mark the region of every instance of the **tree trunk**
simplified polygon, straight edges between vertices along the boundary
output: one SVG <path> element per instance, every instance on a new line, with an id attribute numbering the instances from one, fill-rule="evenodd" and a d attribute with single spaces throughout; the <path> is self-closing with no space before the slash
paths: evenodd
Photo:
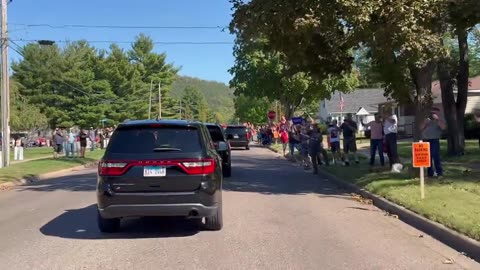
<path id="1" fill-rule="evenodd" d="M 293 104 L 286 103 L 284 107 L 285 115 L 288 121 L 290 119 L 295 115 L 293 115 L 294 113 L 294 109 L 295 111 Z"/>
<path id="2" fill-rule="evenodd" d="M 461 151 L 459 143 L 459 135 L 457 121 L 457 110 L 454 93 L 454 81 L 452 72 L 448 63 L 448 59 L 444 59 L 439 62 L 439 65 L 437 71 L 440 82 L 442 99 L 442 104 L 444 112 L 444 116 L 447 124 L 448 132 L 447 138 L 448 146 L 448 155 L 455 155 Z"/>
<path id="3" fill-rule="evenodd" d="M 459 68 L 457 76 L 457 88 L 458 88 L 456 104 L 456 108 L 457 126 L 459 151 L 457 154 L 463 154 L 465 147 L 465 129 L 464 125 L 465 121 L 465 112 L 468 99 L 469 77 L 469 70 L 468 47 L 468 34 L 466 28 L 459 28 L 457 32 L 459 47 Z"/>
<path id="4" fill-rule="evenodd" d="M 410 72 L 413 82 L 415 86 L 416 94 L 414 100 L 415 111 L 414 130 L 414 140 L 417 141 L 421 139 L 421 125 L 425 119 L 427 112 L 431 109 L 432 103 L 432 94 L 431 89 L 433 72 L 435 71 L 435 62 L 430 62 L 422 67 L 410 67 Z"/>

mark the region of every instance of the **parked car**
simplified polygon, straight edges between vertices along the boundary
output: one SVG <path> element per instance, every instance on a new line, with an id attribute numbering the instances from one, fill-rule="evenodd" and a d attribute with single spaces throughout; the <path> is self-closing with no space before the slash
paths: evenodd
<path id="1" fill-rule="evenodd" d="M 244 126 L 232 125 L 230 125 L 226 127 L 225 132 L 227 136 L 227 139 L 229 143 L 232 148 L 244 148 L 249 151 L 249 148 L 250 134 L 248 128 Z"/>
<path id="2" fill-rule="evenodd" d="M 231 167 L 231 149 L 229 144 L 226 138 L 223 130 L 221 126 L 216 124 L 206 124 L 213 142 L 215 148 L 221 157 L 222 159 L 223 177 L 230 177 L 232 168 Z"/>
<path id="3" fill-rule="evenodd" d="M 223 227 L 222 210 L 222 184 L 223 180 L 221 158 L 216 151 L 211 140 L 206 126 L 201 123 L 182 120 L 137 120 L 124 122 L 117 127 L 112 136 L 103 157 L 100 161 L 98 167 L 97 190 L 97 218 L 99 229 L 103 232 L 116 232 L 120 227 L 121 219 L 125 217 L 158 216 L 182 216 L 192 218 L 205 218 L 205 227 L 210 230 L 219 230 Z"/>

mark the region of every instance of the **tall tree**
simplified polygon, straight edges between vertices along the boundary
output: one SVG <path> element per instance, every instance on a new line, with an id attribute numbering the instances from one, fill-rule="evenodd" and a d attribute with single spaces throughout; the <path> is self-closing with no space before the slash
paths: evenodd
<path id="1" fill-rule="evenodd" d="M 380 66 L 382 79 L 385 83 L 386 93 L 402 102 L 408 102 L 416 105 L 416 137 L 419 138 L 419 126 L 431 102 L 431 82 L 435 67 L 435 60 L 442 54 L 440 38 L 443 32 L 441 27 L 442 9 L 440 3 L 445 0 L 434 0 L 430 1 L 416 0 L 383 1 L 377 0 L 364 1 L 348 0 L 331 1 L 327 0 L 304 0 L 295 2 L 286 0 L 253 0 L 249 1 L 233 0 L 234 14 L 230 30 L 237 35 L 237 44 L 249 44 L 254 37 L 262 35 L 268 39 L 270 47 L 283 53 L 290 66 L 307 73 L 321 81 L 329 77 L 347 73 L 351 70 L 354 59 L 353 49 L 362 44 L 371 49 L 371 55 L 374 65 Z"/>
<path id="2" fill-rule="evenodd" d="M 235 63 L 229 72 L 234 76 L 229 85 L 233 88 L 236 96 L 244 95 L 253 98 L 267 98 L 272 102 L 278 99 L 283 106 L 286 113 L 287 117 L 291 117 L 303 100 L 311 101 L 323 98 L 328 98 L 333 90 L 344 91 L 350 91 L 358 84 L 357 75 L 353 73 L 343 74 L 337 77 L 329 76 L 325 78 L 321 81 L 312 79 L 308 73 L 303 72 L 299 72 L 288 64 L 285 55 L 277 51 L 270 50 L 269 43 L 264 40 L 259 40 L 243 44 L 238 44 L 234 47 Z"/>
<path id="3" fill-rule="evenodd" d="M 51 46 L 43 46 L 35 44 L 27 44 L 21 51 L 23 58 L 12 65 L 14 79 L 18 82 L 20 94 L 24 97 L 28 103 L 36 106 L 47 116 L 50 127 L 78 125 L 83 126 L 99 126 L 101 120 L 106 118 L 114 123 L 129 119 L 143 119 L 147 117 L 151 82 L 162 85 L 162 116 L 173 117 L 177 114 L 175 110 L 176 102 L 169 96 L 170 86 L 179 69 L 167 63 L 165 53 L 158 54 L 153 51 L 153 41 L 145 35 L 139 35 L 130 50 L 125 51 L 114 44 L 110 45 L 110 50 L 98 50 L 91 46 L 85 41 L 72 42 L 61 48 L 55 45 Z"/>
<path id="4" fill-rule="evenodd" d="M 201 121 L 206 122 L 208 118 L 208 106 L 206 102 L 205 98 L 201 92 L 197 89 L 192 87 L 186 87 L 183 92 L 182 103 L 184 110 L 184 118 L 190 120 L 197 120 Z"/>
<path id="5" fill-rule="evenodd" d="M 465 112 L 467 104 L 470 72 L 470 56 L 476 57 L 469 49 L 469 45 L 468 36 L 470 31 L 474 30 L 476 24 L 480 23 L 480 5 L 476 1 L 464 0 L 459 0 L 445 5 L 446 21 L 446 26 L 451 32 L 453 37 L 456 37 L 457 48 L 452 48 L 452 44 L 446 40 L 444 43 L 451 53 L 443 56 L 439 62 L 439 66 L 437 70 L 442 92 L 442 102 L 448 129 L 448 153 L 451 155 L 460 155 L 464 153 L 465 143 Z M 455 96 L 454 89 L 456 84 L 457 92 Z"/>
<path id="6" fill-rule="evenodd" d="M 272 103 L 266 98 L 257 98 L 249 97 L 244 95 L 240 95 L 235 98 L 234 102 L 235 106 L 235 117 L 238 118 L 242 122 L 250 122 L 256 124 L 264 124 L 267 120 L 267 113 L 270 108 Z"/>
<path id="7" fill-rule="evenodd" d="M 20 94 L 19 87 L 20 85 L 13 80 L 10 81 L 11 100 L 10 98 L 11 106 L 11 117 L 10 121 L 11 125 L 11 129 L 14 131 L 28 131 L 28 132 L 40 130 L 48 126 L 48 121 L 45 115 L 41 113 L 39 108 L 34 105 L 28 103 L 26 99 Z"/>

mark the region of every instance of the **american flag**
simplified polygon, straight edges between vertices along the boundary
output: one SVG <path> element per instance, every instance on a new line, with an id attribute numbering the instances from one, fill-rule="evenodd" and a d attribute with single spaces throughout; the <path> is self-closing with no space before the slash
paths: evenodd
<path id="1" fill-rule="evenodd" d="M 342 95 L 340 92 L 340 111 L 343 112 L 345 105 L 345 103 Z"/>

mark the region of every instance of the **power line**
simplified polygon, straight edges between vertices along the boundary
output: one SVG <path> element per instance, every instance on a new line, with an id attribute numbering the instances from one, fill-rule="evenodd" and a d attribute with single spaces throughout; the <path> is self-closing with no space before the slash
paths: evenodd
<path id="1" fill-rule="evenodd" d="M 231 45 L 235 44 L 233 42 L 223 41 L 200 42 L 192 41 L 153 41 L 153 44 L 166 45 Z M 132 41 L 106 40 L 84 40 L 90 43 L 108 43 L 127 44 L 131 44 L 135 42 L 136 41 Z M 23 42 L 37 42 L 41 40 L 29 39 L 16 39 L 12 41 Z M 52 40 L 56 43 L 70 43 L 73 41 L 65 40 Z"/>
<path id="2" fill-rule="evenodd" d="M 10 23 L 10 25 L 13 25 L 29 27 L 46 27 L 55 29 L 64 28 L 92 28 L 115 29 L 217 29 L 222 31 L 222 32 L 229 28 L 226 26 L 162 26 L 140 25 L 136 26 L 132 25 L 95 25 L 73 24 L 58 25 L 44 24 L 22 24 Z"/>

